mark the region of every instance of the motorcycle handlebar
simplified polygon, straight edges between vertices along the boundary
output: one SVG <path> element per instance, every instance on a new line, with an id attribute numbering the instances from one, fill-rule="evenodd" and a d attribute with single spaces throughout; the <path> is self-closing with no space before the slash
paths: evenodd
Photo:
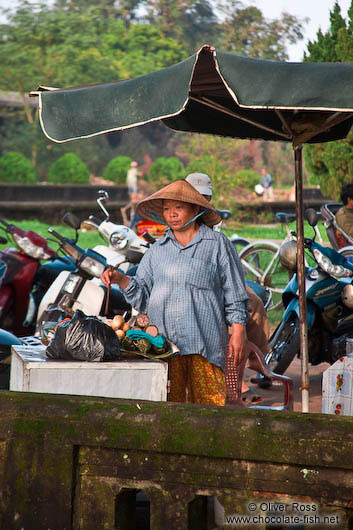
<path id="1" fill-rule="evenodd" d="M 81 248 L 76 245 L 71 241 L 55 231 L 51 226 L 48 230 L 48 232 L 58 239 L 60 241 L 61 245 L 60 245 L 63 250 L 76 261 L 80 259 L 84 253 L 84 252 Z"/>
<path id="2" fill-rule="evenodd" d="M 151 244 L 155 243 L 156 239 L 148 232 L 144 232 L 146 233 L 143 233 L 143 237 L 147 242 Z"/>
<path id="3" fill-rule="evenodd" d="M 93 215 L 90 215 L 89 217 L 89 221 L 90 220 L 95 223 L 95 224 L 99 226 L 102 222 L 101 220 Z"/>
<path id="4" fill-rule="evenodd" d="M 58 233 L 52 228 L 50 228 L 52 227 L 48 228 L 48 232 L 58 239 L 59 241 L 64 242 L 65 242 L 65 238 Z"/>
<path id="5" fill-rule="evenodd" d="M 6 229 L 11 231 L 11 230 L 13 227 L 13 225 L 9 223 L 4 219 L 0 217 L 0 221 L 6 228 Z"/>

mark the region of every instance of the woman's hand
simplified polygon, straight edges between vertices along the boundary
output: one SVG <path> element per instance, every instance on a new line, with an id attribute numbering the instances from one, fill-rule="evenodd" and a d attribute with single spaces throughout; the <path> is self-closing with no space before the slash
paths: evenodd
<path id="1" fill-rule="evenodd" d="M 232 359 L 234 365 L 237 366 L 241 363 L 244 355 L 244 349 L 246 337 L 245 326 L 239 323 L 233 323 L 231 329 L 231 334 L 229 342 L 228 354 L 228 358 Z"/>
<path id="2" fill-rule="evenodd" d="M 130 278 L 119 271 L 115 268 L 109 267 L 109 268 L 105 270 L 100 279 L 101 279 L 102 283 L 107 287 L 114 283 L 118 284 L 122 289 L 124 289 L 128 286 L 130 282 Z"/>

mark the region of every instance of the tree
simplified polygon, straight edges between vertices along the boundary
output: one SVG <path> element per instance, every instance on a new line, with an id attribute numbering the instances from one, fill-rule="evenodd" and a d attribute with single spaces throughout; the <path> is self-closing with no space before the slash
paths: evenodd
<path id="1" fill-rule="evenodd" d="M 198 47 L 205 43 L 212 44 L 217 35 L 218 27 L 218 20 L 211 2 L 207 0 L 145 0 L 143 4 L 146 10 L 147 14 L 146 18 L 149 23 L 160 28 L 164 35 L 177 40 L 189 55 L 194 53 Z"/>
<path id="2" fill-rule="evenodd" d="M 264 17 L 261 11 L 256 7 L 251 5 L 247 7 L 237 0 L 221 0 L 217 3 L 219 10 L 224 14 L 224 19 L 220 26 L 218 45 L 224 50 L 230 51 L 238 54 L 263 59 L 288 60 L 287 48 L 287 44 L 294 44 L 303 38 L 303 25 L 309 19 L 300 19 L 294 16 L 284 12 L 279 19 L 268 20 Z"/>
<path id="3" fill-rule="evenodd" d="M 75 85 L 114 81 L 144 74 L 182 60 L 186 55 L 176 42 L 169 38 L 165 38 L 161 31 L 145 24 L 133 24 L 128 29 L 122 20 L 102 16 L 101 7 L 89 7 L 85 10 L 51 7 L 44 4 L 31 5 L 23 1 L 16 12 L 9 15 L 8 22 L 0 26 L 0 88 L 24 94 L 40 85 L 64 87 Z M 38 161 L 46 159 L 48 142 L 38 127 L 38 114 L 25 105 L 22 117 L 18 111 L 16 117 L 16 128 L 21 129 L 20 121 L 29 123 L 25 128 L 31 130 L 29 134 L 30 157 L 34 165 L 38 166 Z M 79 150 L 78 143 L 71 144 L 71 150 Z M 68 149 L 61 147 L 60 155 Z"/>
<path id="4" fill-rule="evenodd" d="M 100 7 L 103 16 L 105 17 L 123 20 L 127 27 L 133 20 L 138 20 L 137 12 L 142 0 L 119 0 L 118 2 L 115 0 L 55 0 L 54 6 L 69 11 L 77 11 L 84 12 L 90 7 Z"/>
<path id="5" fill-rule="evenodd" d="M 19 7 L 8 15 L 7 23 L 0 25 L 0 89 L 17 91 L 23 94 L 41 85 L 64 87 L 114 81 L 143 75 L 179 62 L 195 51 L 201 44 L 208 43 L 236 53 L 277 59 L 286 57 L 286 45 L 301 38 L 302 22 L 294 17 L 283 15 L 278 20 L 268 21 L 256 7 L 247 7 L 235 0 L 212 0 L 107 0 L 55 0 L 54 4 L 39 3 L 33 4 L 20 0 Z M 30 158 L 43 179 L 47 168 L 57 158 L 69 150 L 74 151 L 87 163 L 94 163 L 93 172 L 102 171 L 108 160 L 120 154 L 141 158 L 147 153 L 154 158 L 172 155 L 170 145 L 177 147 L 179 141 L 171 130 L 160 124 L 153 124 L 133 130 L 71 143 L 69 148 L 64 144 L 51 144 L 38 128 L 38 115 L 26 106 L 24 113 L 17 112 L 11 119 L 11 127 L 5 125 L 1 131 L 7 149 L 11 148 L 10 130 L 17 130 L 12 141 Z M 259 162 L 261 151 L 256 144 L 237 144 L 240 167 L 250 169 Z M 222 149 L 225 158 L 232 157 Z"/>
<path id="6" fill-rule="evenodd" d="M 239 171 L 244 169 L 253 170 L 259 172 L 264 167 L 271 173 L 274 182 L 277 187 L 284 185 L 292 185 L 294 181 L 293 154 L 290 144 L 283 142 L 270 142 L 255 140 L 245 140 L 217 137 L 219 136 L 192 134 L 180 135 L 178 144 L 174 148 L 177 155 L 185 164 L 193 164 L 197 166 L 197 161 L 208 155 L 212 157 L 220 163 L 223 169 L 219 176 L 220 180 L 220 187 L 227 188 L 228 184 L 227 179 L 231 179 L 231 185 L 234 184 L 233 176 Z M 224 195 L 224 191 L 220 194 Z"/>
<path id="7" fill-rule="evenodd" d="M 22 7 L 12 15 L 8 23 L 0 26 L 0 60 L 1 88 L 7 90 L 15 90 L 21 93 L 29 92 L 39 85 L 54 86 L 67 86 L 114 81 L 148 73 L 154 70 L 168 66 L 182 59 L 186 56 L 175 41 L 164 36 L 161 31 L 145 24 L 133 24 L 127 31 L 124 21 L 103 17 L 100 7 L 89 7 L 85 11 L 67 10 L 49 7 L 40 3 L 37 10 L 23 2 Z"/>
<path id="8" fill-rule="evenodd" d="M 307 167 L 310 173 L 310 181 L 318 183 L 324 196 L 338 199 L 343 183 L 353 181 L 353 135 L 351 131 L 345 140 L 312 145 L 305 145 L 304 150 L 304 156 Z M 330 27 L 324 35 L 320 29 L 317 34 L 317 41 L 309 42 L 307 46 L 308 51 L 304 56 L 305 62 L 353 62 L 353 0 L 347 14 L 347 23 L 341 15 L 341 11 L 337 1 L 330 13 Z"/>
<path id="9" fill-rule="evenodd" d="M 246 6 L 238 0 L 217 0 L 212 2 L 208 0 L 151 0 L 145 1 L 148 21 L 162 29 L 163 34 L 175 39 L 192 55 L 203 43 L 212 44 L 224 50 L 254 57 L 282 60 L 288 59 L 286 49 L 287 43 L 292 44 L 303 38 L 303 25 L 308 19 L 303 20 L 284 12 L 279 19 L 267 20 L 256 6 Z"/>

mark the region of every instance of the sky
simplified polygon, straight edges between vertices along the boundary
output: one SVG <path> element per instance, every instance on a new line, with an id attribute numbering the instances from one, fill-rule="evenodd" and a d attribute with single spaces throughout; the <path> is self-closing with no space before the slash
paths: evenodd
<path id="1" fill-rule="evenodd" d="M 290 61 L 301 61 L 306 47 L 307 40 L 316 40 L 316 35 L 319 28 L 325 33 L 330 26 L 329 15 L 335 3 L 335 0 L 254 0 L 254 4 L 260 9 L 266 18 L 278 18 L 280 14 L 284 11 L 302 18 L 306 17 L 311 19 L 305 26 L 306 28 L 303 41 L 296 45 L 289 47 L 288 52 Z M 341 9 L 341 13 L 344 18 L 347 16 L 347 11 L 349 8 L 352 0 L 337 0 Z"/>
<path id="2" fill-rule="evenodd" d="M 306 49 L 306 42 L 309 40 L 315 40 L 317 31 L 320 27 L 324 33 L 329 28 L 329 14 L 334 5 L 335 0 L 242 0 L 245 5 L 251 4 L 257 6 L 263 13 L 266 18 L 271 19 L 278 18 L 283 11 L 303 18 L 307 16 L 310 20 L 305 26 L 305 33 L 303 41 L 296 45 L 290 46 L 288 50 L 290 61 L 302 61 L 303 54 Z M 338 0 L 341 10 L 342 17 L 346 17 L 348 8 L 353 0 Z M 18 2 L 15 0 L 0 0 L 0 7 L 5 8 L 14 7 Z M 28 0 L 34 2 L 37 0 Z"/>

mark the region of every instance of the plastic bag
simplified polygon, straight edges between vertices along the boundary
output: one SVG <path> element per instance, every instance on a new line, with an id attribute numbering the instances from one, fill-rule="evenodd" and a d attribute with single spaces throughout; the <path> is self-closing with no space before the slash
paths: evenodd
<path id="1" fill-rule="evenodd" d="M 92 316 L 87 316 L 78 309 L 70 320 L 66 320 L 58 324 L 54 336 L 46 349 L 46 356 L 51 359 L 56 359 L 84 361 L 117 361 L 121 359 L 120 350 L 120 341 L 113 329 L 108 326 L 96 317 Z"/>

